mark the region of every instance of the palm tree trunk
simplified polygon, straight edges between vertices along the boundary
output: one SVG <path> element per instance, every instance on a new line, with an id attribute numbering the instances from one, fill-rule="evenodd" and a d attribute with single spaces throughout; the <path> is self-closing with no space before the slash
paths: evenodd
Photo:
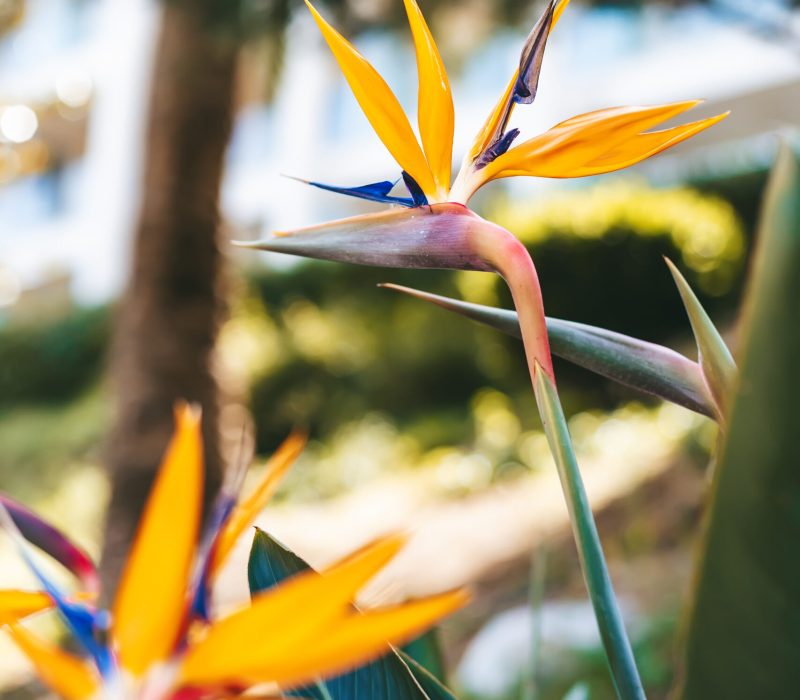
<path id="1" fill-rule="evenodd" d="M 206 458 L 206 504 L 212 497 L 220 482 L 222 468 L 217 427 L 218 391 L 212 369 L 212 355 L 223 306 L 219 289 L 222 261 L 219 245 L 219 191 L 232 119 L 237 46 L 225 43 L 210 35 L 193 3 L 165 4 L 154 69 L 146 143 L 142 206 L 134 243 L 131 277 L 120 310 L 112 349 L 111 368 L 116 414 L 107 455 L 112 484 L 103 559 L 105 583 L 115 583 L 172 428 L 174 403 L 182 398 L 203 408 Z"/>

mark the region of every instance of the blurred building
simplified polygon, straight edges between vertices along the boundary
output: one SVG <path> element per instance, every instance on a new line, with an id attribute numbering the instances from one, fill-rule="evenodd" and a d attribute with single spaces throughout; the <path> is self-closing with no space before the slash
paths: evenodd
<path id="1" fill-rule="evenodd" d="M 158 4 L 149 0 L 0 0 L 0 19 L 6 30 L 0 41 L 0 263 L 5 287 L 26 289 L 49 283 L 52 269 L 66 270 L 78 301 L 96 302 L 115 296 L 124 284 L 127 253 L 138 208 L 141 148 L 153 49 L 159 18 Z M 551 40 L 536 106 L 517 111 L 517 125 L 529 136 L 571 115 L 606 106 L 707 97 L 697 116 L 732 108 L 733 117 L 653 163 L 639 167 L 644 175 L 664 182 L 691 175 L 713 177 L 765 166 L 774 140 L 766 136 L 800 121 L 800 16 L 781 0 L 718 0 L 705 6 L 664 7 L 655 2 L 640 10 L 589 9 L 576 2 Z M 264 70 L 256 56 L 244 54 L 240 105 L 223 192 L 223 206 L 231 228 L 254 235 L 273 228 L 300 225 L 332 215 L 352 213 L 354 205 L 279 176 L 283 173 L 350 186 L 393 176 L 398 169 L 369 128 L 304 12 L 289 24 L 283 68 L 269 103 L 261 99 Z M 496 32 L 476 50 L 464 50 L 469 27 L 481 21 L 481 3 L 465 3 L 460 15 L 432 25 L 442 36 L 443 51 L 460 59 L 453 81 L 457 110 L 456 159 L 461 155 L 514 66 L 526 30 Z M 412 111 L 417 92 L 413 53 L 404 36 L 377 31 L 364 33 L 357 42 Z M 544 188 L 582 185 L 525 181 L 504 184 L 528 195 Z M 0 295 L 0 304 L 13 304 L 19 295 Z"/>

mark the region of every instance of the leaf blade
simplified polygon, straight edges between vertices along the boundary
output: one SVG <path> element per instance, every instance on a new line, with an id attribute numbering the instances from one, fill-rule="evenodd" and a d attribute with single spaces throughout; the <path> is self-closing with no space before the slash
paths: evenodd
<path id="1" fill-rule="evenodd" d="M 294 654 L 315 635 L 342 618 L 359 589 L 394 557 L 404 543 L 404 537 L 390 536 L 378 540 L 345 559 L 321 575 L 309 571 L 280 586 L 257 595 L 250 605 L 212 624 L 203 640 L 189 649 L 182 662 L 181 675 L 185 683 L 204 685 L 237 680 L 254 669 L 263 667 L 284 656 Z M 288 631 L 280 637 L 264 637 L 264 629 L 279 627 Z M 309 606 L 308 600 L 315 600 L 315 606 Z"/>
<path id="2" fill-rule="evenodd" d="M 385 655 L 348 673 L 342 674 L 290 692 L 290 696 L 314 698 L 318 700 L 328 700 L 325 693 L 333 700 L 357 700 L 364 688 L 370 688 L 370 700 L 426 700 L 425 694 L 420 691 L 421 680 L 412 676 L 408 667 L 392 649 Z M 248 576 L 251 592 L 255 593 L 267 590 L 311 568 L 306 562 L 265 532 L 258 530 L 255 535 L 248 564 Z"/>
<path id="3" fill-rule="evenodd" d="M 716 417 L 717 411 L 697 364 L 668 348 L 596 327 L 548 317 L 546 323 L 553 354 L 607 378 L 635 389 L 678 404 L 706 416 Z M 514 311 L 478 305 L 393 284 L 383 284 L 379 286 L 424 300 L 521 339 L 518 313 Z"/>
<path id="4" fill-rule="evenodd" d="M 736 381 L 737 367 L 726 344 L 686 280 L 677 268 L 669 259 L 665 258 L 666 262 L 678 289 L 689 319 L 698 349 L 698 360 L 720 415 L 725 415 L 728 401 Z"/>
<path id="5" fill-rule="evenodd" d="M 689 610 L 683 679 L 677 696 L 689 700 L 712 697 L 730 698 L 783 697 L 800 686 L 800 608 L 797 597 L 800 575 L 796 549 L 800 536 L 800 490 L 797 389 L 800 384 L 800 330 L 797 324 L 796 305 L 800 295 L 800 160 L 796 143 L 782 147 L 768 186 L 751 277 L 746 292 L 741 335 L 741 377 L 732 403 L 725 443 L 714 472 L 694 594 Z"/>

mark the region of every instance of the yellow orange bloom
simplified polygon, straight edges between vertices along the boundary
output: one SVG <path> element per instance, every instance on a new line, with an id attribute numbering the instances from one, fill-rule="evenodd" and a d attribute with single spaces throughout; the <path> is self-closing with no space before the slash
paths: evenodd
<path id="1" fill-rule="evenodd" d="M 449 201 L 466 203 L 478 188 L 495 179 L 519 175 L 555 178 L 573 178 L 606 173 L 633 165 L 700 132 L 726 117 L 727 113 L 661 131 L 649 131 L 698 102 L 683 102 L 653 107 L 618 107 L 576 116 L 531 139 L 512 147 L 519 130 L 507 128 L 515 105 L 533 102 L 547 40 L 570 0 L 552 0 L 525 43 L 517 70 L 472 143 L 454 182 L 450 182 L 454 124 L 453 103 L 448 76 L 434 40 L 415 0 L 404 0 L 416 53 L 419 85 L 418 106 L 419 142 L 395 94 L 368 61 L 305 0 L 320 30 L 370 124 L 403 171 L 412 198 L 390 197 L 391 181 L 355 188 L 341 188 L 310 182 L 325 189 L 384 202 L 411 205 Z"/>
<path id="2" fill-rule="evenodd" d="M 351 668 L 387 652 L 389 644 L 405 642 L 466 602 L 466 593 L 457 590 L 389 609 L 361 613 L 351 605 L 359 589 L 393 557 L 405 542 L 401 536 L 390 536 L 374 542 L 320 574 L 311 570 L 255 596 L 248 605 L 219 619 L 212 619 L 207 610 L 207 585 L 243 531 L 263 507 L 304 445 L 304 438 L 294 434 L 278 449 L 253 493 L 237 505 L 236 496 L 223 490 L 205 537 L 200 538 L 203 462 L 199 411 L 183 405 L 176 412 L 176 429 L 153 487 L 113 605 L 110 626 L 105 612 L 68 600 L 37 571 L 46 592 L 0 591 L 0 623 L 34 666 L 41 679 L 66 700 L 82 700 L 105 693 L 116 697 L 158 699 L 184 697 L 201 700 L 235 697 L 253 687 L 290 688 Z M 42 640 L 18 623 L 22 617 L 55 605 L 89 656 L 85 659 Z M 13 538 L 21 539 L 3 504 L 0 513 Z"/>

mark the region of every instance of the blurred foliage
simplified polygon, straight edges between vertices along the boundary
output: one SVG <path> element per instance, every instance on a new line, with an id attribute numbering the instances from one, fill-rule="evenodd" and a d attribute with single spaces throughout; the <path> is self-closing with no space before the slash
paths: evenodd
<path id="1" fill-rule="evenodd" d="M 168 4 L 186 7 L 223 41 L 227 42 L 256 44 L 269 58 L 270 68 L 268 96 L 273 88 L 283 63 L 284 33 L 294 14 L 305 10 L 302 3 L 289 0 L 162 0 Z M 467 24 L 474 39 L 479 40 L 498 27 L 526 27 L 532 25 L 545 5 L 544 0 L 496 0 L 486 3 L 463 3 L 456 0 L 419 0 L 422 8 L 436 35 L 439 27 L 450 24 L 457 18 L 467 18 Z M 402 1 L 326 0 L 317 4 L 322 11 L 331 15 L 336 26 L 348 37 L 379 27 L 385 29 L 407 31 L 407 18 Z M 587 4 L 635 11 L 651 4 L 681 6 L 688 0 L 588 0 Z M 713 0 L 695 0 L 695 2 L 714 5 Z M 457 62 L 460 57 L 451 56 Z M 795 5 L 799 0 L 791 0 Z"/>
<path id="2" fill-rule="evenodd" d="M 163 0 L 176 5 L 185 4 L 201 14 L 212 27 L 223 30 L 241 38 L 248 38 L 266 31 L 274 31 L 285 26 L 292 12 L 302 7 L 301 3 L 294 3 L 287 0 Z M 335 14 L 338 22 L 348 26 L 348 31 L 357 32 L 379 22 L 398 27 L 407 26 L 402 2 L 375 2 L 369 3 L 357 0 L 326 0 L 318 3 L 321 9 L 327 10 Z M 530 21 L 531 17 L 541 12 L 545 4 L 544 0 L 496 0 L 490 3 L 490 15 L 495 23 L 505 25 Z M 687 0 L 590 0 L 586 4 L 628 9 L 636 9 L 653 4 L 678 6 L 687 4 Z M 419 0 L 424 12 L 433 17 L 439 12 L 445 13 L 462 5 L 458 0 Z M 693 0 L 700 3 L 713 4 L 713 0 Z M 791 0 L 795 6 L 799 0 Z"/>
<path id="3" fill-rule="evenodd" d="M 0 328 L 0 409 L 22 403 L 47 403 L 58 402 L 73 398 L 98 378 L 102 370 L 109 333 L 109 310 L 105 308 L 79 309 L 56 321 L 39 321 L 35 319 L 28 322 L 14 321 Z"/>
<path id="4" fill-rule="evenodd" d="M 549 315 L 599 326 L 648 340 L 667 343 L 686 328 L 679 299 L 661 256 L 678 258 L 706 308 L 717 317 L 725 319 L 737 308 L 743 262 L 747 246 L 743 225 L 732 205 L 717 196 L 686 188 L 654 189 L 640 182 L 618 179 L 586 189 L 566 190 L 529 203 L 513 204 L 501 200 L 489 207 L 492 218 L 507 227 L 528 244 L 537 265 Z M 493 295 L 469 299 L 481 303 L 511 303 L 501 285 L 494 281 Z"/>
<path id="5" fill-rule="evenodd" d="M 52 490 L 77 464 L 95 463 L 99 457 L 98 453 L 108 427 L 107 397 L 96 388 L 90 388 L 85 394 L 65 405 L 20 406 L 0 411 L 0 487 L 23 501 L 29 501 L 42 496 L 43 485 Z"/>
<path id="6" fill-rule="evenodd" d="M 533 202 L 513 202 L 503 199 L 491 207 L 488 216 L 513 232 L 535 251 L 543 244 L 556 238 L 597 240 L 612 245 L 626 236 L 641 238 L 665 238 L 679 252 L 685 265 L 696 274 L 699 287 L 712 296 L 727 293 L 735 281 L 743 260 L 745 240 L 742 226 L 731 203 L 711 195 L 705 195 L 688 187 L 654 189 L 642 181 L 619 178 L 605 181 L 588 189 L 561 190 Z"/>
<path id="7" fill-rule="evenodd" d="M 763 192 L 764 192 L 768 176 L 767 168 L 734 175 L 695 183 L 691 183 L 699 192 L 719 197 L 733 205 L 746 231 L 750 232 L 755 230 L 761 209 Z"/>
<path id="8" fill-rule="evenodd" d="M 562 700 L 578 684 L 586 685 L 590 700 L 614 700 L 617 696 L 609 678 L 606 659 L 601 648 L 587 651 L 558 649 L 558 664 L 550 663 L 540 679 L 537 700 Z M 648 621 L 644 629 L 634 642 L 634 648 L 640 673 L 649 699 L 654 700 L 666 698 L 672 677 L 674 636 L 677 628 L 677 615 L 673 612 L 657 615 Z M 506 696 L 494 700 L 520 700 L 524 693 L 521 684 Z M 466 694 L 460 694 L 461 700 L 479 700 L 479 698 Z"/>

